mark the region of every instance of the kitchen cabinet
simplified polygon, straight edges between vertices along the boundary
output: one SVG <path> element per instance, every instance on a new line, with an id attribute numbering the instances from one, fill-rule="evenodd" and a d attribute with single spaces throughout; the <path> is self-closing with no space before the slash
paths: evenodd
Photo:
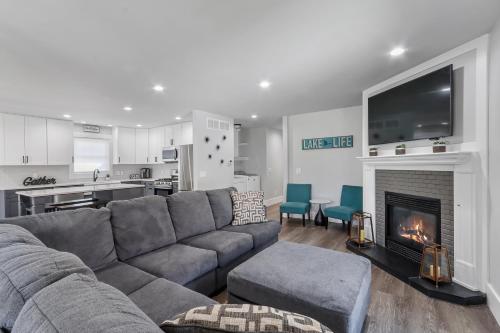
<path id="1" fill-rule="evenodd" d="M 239 192 L 256 191 L 260 191 L 261 187 L 260 186 L 260 176 L 234 175 L 233 185 L 237 190 Z"/>
<path id="2" fill-rule="evenodd" d="M 181 145 L 182 143 L 183 138 L 182 131 L 182 124 L 174 124 L 176 125 L 172 125 L 173 135 L 173 145 L 176 146 Z"/>
<path id="3" fill-rule="evenodd" d="M 114 160 L 114 164 L 135 164 L 136 146 L 136 131 L 134 128 L 116 127 L 113 131 Z"/>
<path id="4" fill-rule="evenodd" d="M 170 126 L 172 127 L 172 131 L 173 145 L 177 146 L 181 145 L 192 144 L 193 142 L 193 130 L 192 123 L 190 122 L 184 122 L 186 123 L 181 123 Z"/>
<path id="5" fill-rule="evenodd" d="M 3 114 L 3 130 L 4 138 L 3 142 L 4 156 L 4 165 L 47 165 L 47 122 L 45 118 L 23 116 L 19 115 Z"/>
<path id="6" fill-rule="evenodd" d="M 147 164 L 149 161 L 149 152 L 148 154 L 149 146 L 149 140 L 148 129 L 136 129 L 135 138 L 135 163 L 138 164 Z"/>
<path id="7" fill-rule="evenodd" d="M 47 165 L 69 165 L 72 163 L 74 146 L 73 137 L 74 126 L 72 121 L 59 120 L 55 119 L 47 119 Z"/>
<path id="8" fill-rule="evenodd" d="M 174 135 L 173 126 L 166 126 L 164 129 L 164 146 L 173 146 L 174 144 Z"/>
<path id="9" fill-rule="evenodd" d="M 154 128 L 149 129 L 149 164 L 158 164 L 162 163 L 162 150 L 165 145 L 165 127 L 160 127 Z"/>

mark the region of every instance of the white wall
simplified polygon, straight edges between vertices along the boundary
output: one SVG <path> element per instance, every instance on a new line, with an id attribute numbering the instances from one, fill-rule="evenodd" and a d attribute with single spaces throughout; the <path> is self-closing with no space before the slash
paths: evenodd
<path id="1" fill-rule="evenodd" d="M 342 185 L 362 185 L 362 164 L 355 158 L 362 155 L 362 117 L 361 106 L 288 116 L 288 177 L 290 183 L 312 183 L 312 197 L 327 198 L 339 203 Z M 346 135 L 353 135 L 354 148 L 307 150 L 302 150 L 302 139 Z"/>
<path id="2" fill-rule="evenodd" d="M 250 174 L 254 174 L 261 177 L 261 190 L 264 191 L 264 196 L 266 200 L 274 199 L 271 202 L 277 202 L 281 201 L 283 184 L 283 150 L 282 131 L 272 128 L 242 128 L 240 131 L 240 142 L 248 143 L 248 145 L 240 147 L 240 156 L 248 157 L 248 160 L 237 162 L 235 169 Z"/>
<path id="3" fill-rule="evenodd" d="M 489 156 L 489 173 L 490 210 L 488 234 L 489 236 L 489 267 L 488 290 L 488 299 L 490 307 L 498 322 L 500 322 L 500 243 L 498 240 L 500 236 L 500 151 L 500 88 L 500 18 L 490 36 L 490 51 L 489 58 L 490 62 L 489 73 Z"/>
<path id="4" fill-rule="evenodd" d="M 223 116 L 202 111 L 196 110 L 192 112 L 193 128 L 193 177 L 195 190 L 202 190 L 220 188 L 232 186 L 234 174 L 234 126 L 233 119 Z M 212 118 L 229 122 L 229 130 L 216 130 L 207 128 L 207 118 Z M 221 149 L 217 152 L 215 146 L 220 143 Z M 209 143 L 205 143 L 205 136 L 210 138 Z M 226 140 L 222 140 L 222 135 L 226 135 Z M 212 155 L 212 159 L 207 158 L 210 153 Z M 224 164 L 220 163 L 220 159 L 224 159 Z"/>

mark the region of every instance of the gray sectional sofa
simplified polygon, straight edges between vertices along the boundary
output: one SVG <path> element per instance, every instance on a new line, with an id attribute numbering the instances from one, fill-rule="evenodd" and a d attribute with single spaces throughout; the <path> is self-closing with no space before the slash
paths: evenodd
<path id="1" fill-rule="evenodd" d="M 58 212 L 0 220 L 0 263 L 0 275 L 11 276 L 15 270 L 15 257 L 2 258 L 7 251 L 3 247 L 16 248 L 19 252 L 35 246 L 37 257 L 48 250 L 72 256 L 73 267 L 56 276 L 46 287 L 33 293 L 19 297 L 25 303 L 21 307 L 25 317 L 42 318 L 54 313 L 53 322 L 63 321 L 56 312 L 42 306 L 57 301 L 57 295 L 66 295 L 78 298 L 78 289 L 91 300 L 96 294 L 95 287 L 119 298 L 116 293 L 123 296 L 123 306 L 127 313 L 139 312 L 134 317 L 142 323 L 144 313 L 146 318 L 157 325 L 190 308 L 215 303 L 209 296 L 225 287 L 228 272 L 241 263 L 278 240 L 280 225 L 278 221 L 242 226 L 232 226 L 232 202 L 230 196 L 232 188 L 207 191 L 181 192 L 166 198 L 156 196 L 110 202 L 106 208 Z M 9 309 L 0 307 L 0 327 L 10 329 L 18 313 L 8 314 Z M 24 275 L 34 274 L 34 281 L 37 273 L 28 268 Z M 28 312 L 35 311 L 42 312 L 38 316 Z M 79 303 L 73 300 L 73 306 L 77 308 Z M 90 301 L 80 305 L 87 308 Z M 10 318 L 10 325 L 6 324 L 5 318 Z M 25 287 L 21 285 L 14 288 L 19 290 Z M 0 293 L 4 291 L 0 282 Z M 2 230 L 5 237 L 2 242 Z M 106 304 L 101 300 L 97 304 Z M 85 309 L 87 313 L 93 309 Z"/>

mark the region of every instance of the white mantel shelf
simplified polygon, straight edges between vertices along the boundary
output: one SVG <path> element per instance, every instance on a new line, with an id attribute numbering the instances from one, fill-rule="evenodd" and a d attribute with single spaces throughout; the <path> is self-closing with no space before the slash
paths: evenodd
<path id="1" fill-rule="evenodd" d="M 416 154 L 394 155 L 371 156 L 361 157 L 357 157 L 357 159 L 368 165 L 445 165 L 458 165 L 463 164 L 469 161 L 473 153 L 474 152 L 445 152 L 443 153 L 422 153 Z"/>

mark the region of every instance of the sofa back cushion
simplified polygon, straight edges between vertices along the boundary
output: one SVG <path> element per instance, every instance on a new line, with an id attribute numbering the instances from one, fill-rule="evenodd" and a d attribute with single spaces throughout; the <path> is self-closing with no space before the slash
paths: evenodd
<path id="1" fill-rule="evenodd" d="M 51 213 L 32 215 L 6 219 L 0 222 L 4 222 L 21 226 L 31 232 L 47 246 L 54 249 L 75 254 L 87 265 L 93 270 L 101 268 L 117 260 L 114 244 L 110 220 L 111 212 L 106 208 L 97 209 L 85 208 L 76 210 L 55 212 Z"/>
<path id="2" fill-rule="evenodd" d="M 108 204 L 108 207 L 111 211 L 111 223 L 115 240 L 116 250 L 118 256 L 122 261 L 154 250 L 177 242 L 174 229 L 167 205 L 165 197 L 157 196 L 149 196 L 128 200 L 113 201 Z"/>
<path id="3" fill-rule="evenodd" d="M 172 219 L 176 234 L 177 240 L 181 240 L 193 236 L 212 231 L 216 229 L 214 219 L 208 198 L 206 192 L 202 191 L 191 191 L 189 192 L 180 192 L 167 197 L 168 208 Z"/>
<path id="4" fill-rule="evenodd" d="M 72 274 L 46 288 L 31 298 L 23 308 L 11 333 L 31 332 L 35 333 L 86 332 L 133 332 L 156 333 L 162 332 L 132 301 L 119 291 L 112 287 L 87 276 L 79 274 Z"/>
<path id="5" fill-rule="evenodd" d="M 80 273 L 95 279 L 95 277 L 93 273 L 79 258 L 72 254 L 55 250 L 44 246 L 15 243 L 0 248 L 0 328 L 11 329 L 19 313 L 27 300 L 41 290 L 55 282 L 65 277 L 74 273 Z"/>
<path id="6" fill-rule="evenodd" d="M 230 193 L 237 191 L 233 186 L 228 188 L 205 191 L 209 200 L 217 229 L 222 228 L 232 223 L 233 218 L 233 205 Z"/>
<path id="7" fill-rule="evenodd" d="M 21 227 L 16 225 L 6 224 L 0 224 L 0 249 L 7 246 L 14 244 L 22 244 L 43 246 L 45 245 L 31 233 L 25 229 Z"/>

